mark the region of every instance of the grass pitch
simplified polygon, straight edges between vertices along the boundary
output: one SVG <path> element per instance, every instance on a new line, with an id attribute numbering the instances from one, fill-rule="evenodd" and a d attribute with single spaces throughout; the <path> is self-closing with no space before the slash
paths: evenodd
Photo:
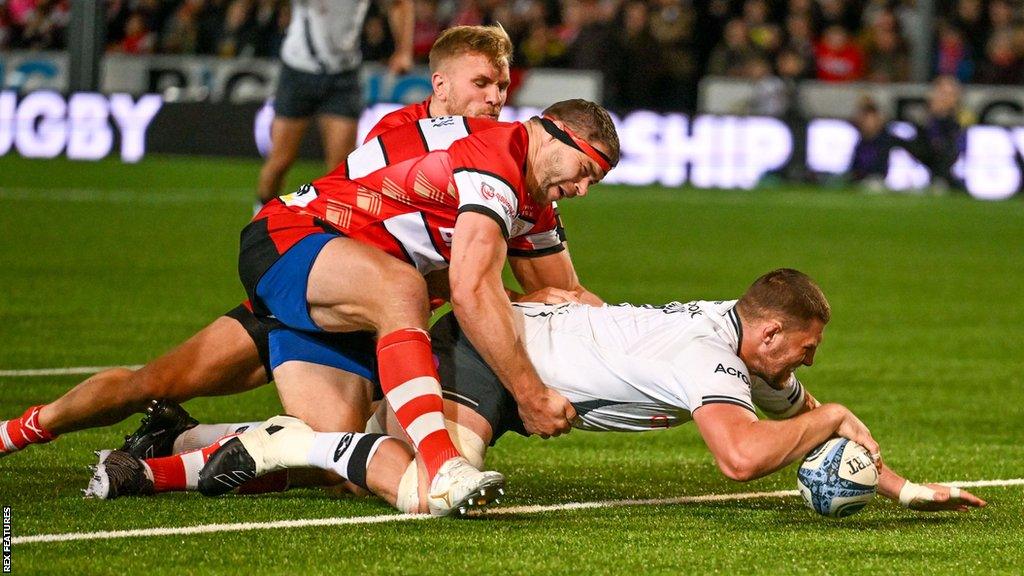
<path id="1" fill-rule="evenodd" d="M 801 370 L 801 378 L 819 399 L 847 404 L 870 426 L 892 468 L 917 481 L 988 480 L 1024 477 L 1024 353 L 1024 297 L 1024 202 L 982 203 L 963 198 L 868 196 L 833 190 L 732 192 L 605 187 L 562 206 L 575 261 L 584 284 L 610 301 L 653 302 L 737 297 L 758 274 L 782 266 L 800 268 L 818 280 L 833 304 L 833 318 L 813 368 Z M 915 514 L 880 498 L 856 516 L 838 522 L 815 517 L 794 497 L 505 515 L 469 521 L 442 520 L 14 545 L 13 573 L 339 574 L 568 573 L 1006 573 L 1024 573 L 1024 489 L 1018 486 L 975 489 L 991 506 L 965 514 Z M 143 363 L 196 331 L 243 298 L 235 271 L 238 232 L 250 216 L 257 162 L 152 157 L 139 165 L 29 161 L 6 157 L 0 164 L 0 370 Z M 0 505 L 12 507 L 14 536 L 40 534 L 390 514 L 390 508 L 375 500 L 326 497 L 316 490 L 210 500 L 193 494 L 99 502 L 80 499 L 93 449 L 116 446 L 137 420 L 114 427 L 78 433 L 0 461 Z M 509 476 L 509 506 L 793 489 L 792 469 L 742 486 L 720 476 L 693 427 L 670 431 L 635 435 L 576 432 L 553 441 L 506 437 L 490 453 L 488 464 Z M 0 417 L 16 416 L 28 405 L 48 401 L 79 381 L 83 376 L 18 377 L 0 376 Z M 187 407 L 203 421 L 252 421 L 280 411 L 271 386 L 243 396 L 192 401 Z M 290 186 L 315 177 L 321 169 L 309 163 L 292 171 Z"/>

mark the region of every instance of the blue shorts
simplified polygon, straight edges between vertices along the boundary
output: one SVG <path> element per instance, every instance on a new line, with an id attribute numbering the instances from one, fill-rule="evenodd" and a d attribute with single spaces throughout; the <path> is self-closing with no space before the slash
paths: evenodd
<path id="1" fill-rule="evenodd" d="M 372 332 L 326 333 L 314 334 L 283 327 L 272 330 L 269 335 L 269 354 L 271 367 L 275 369 L 282 364 L 289 361 L 300 361 L 337 368 L 357 375 L 372 381 L 377 382 L 376 345 Z"/>
<path id="2" fill-rule="evenodd" d="M 340 236 L 335 234 L 320 233 L 310 235 L 302 239 L 281 256 L 263 275 L 257 283 L 255 294 L 262 304 L 278 321 L 291 328 L 312 332 L 324 332 L 310 317 L 308 304 L 306 296 L 310 271 L 319 253 L 329 241 Z"/>

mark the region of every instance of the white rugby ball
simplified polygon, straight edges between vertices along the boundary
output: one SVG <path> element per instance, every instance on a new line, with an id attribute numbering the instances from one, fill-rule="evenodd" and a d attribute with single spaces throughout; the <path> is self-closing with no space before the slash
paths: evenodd
<path id="1" fill-rule="evenodd" d="M 797 471 L 798 489 L 806 504 L 822 516 L 841 518 L 854 514 L 868 504 L 876 492 L 878 481 L 878 471 L 871 456 L 863 446 L 844 438 L 834 438 L 818 446 L 807 455 Z"/>

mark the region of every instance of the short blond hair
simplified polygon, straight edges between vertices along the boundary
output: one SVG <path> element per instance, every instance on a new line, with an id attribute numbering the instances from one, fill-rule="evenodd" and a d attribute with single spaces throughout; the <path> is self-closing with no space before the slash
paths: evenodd
<path id="1" fill-rule="evenodd" d="M 785 320 L 804 326 L 814 318 L 827 325 L 831 316 L 830 306 L 821 289 L 809 276 L 796 270 L 784 268 L 772 271 L 758 278 L 738 301 L 737 309 L 743 319 L 760 320 L 779 315 Z"/>
<path id="2" fill-rule="evenodd" d="M 451 58 L 467 53 L 478 53 L 484 55 L 498 68 L 509 67 L 512 61 L 513 51 L 512 42 L 508 34 L 500 24 L 486 26 L 481 25 L 471 26 L 455 26 L 444 31 L 433 44 L 429 54 L 429 67 L 432 72 L 436 72 L 443 62 Z"/>

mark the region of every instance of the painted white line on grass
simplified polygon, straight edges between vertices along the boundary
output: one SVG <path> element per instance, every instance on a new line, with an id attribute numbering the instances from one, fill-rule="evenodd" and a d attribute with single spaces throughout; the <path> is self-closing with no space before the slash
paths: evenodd
<path id="1" fill-rule="evenodd" d="M 65 188 L 61 189 L 47 189 L 16 187 L 0 188 L 0 199 L 5 200 L 49 202 L 57 202 L 141 204 L 185 204 L 197 202 L 226 202 L 242 204 L 253 196 L 253 188 L 223 188 L 211 189 L 179 187 L 148 190 L 141 187 L 136 189 Z"/>
<path id="2" fill-rule="evenodd" d="M 115 539 L 137 537 L 190 535 L 210 533 L 249 531 L 266 529 L 371 524 L 425 520 L 433 517 L 427 515 L 393 514 L 369 516 L 290 520 L 250 523 L 212 524 L 193 526 L 90 532 L 47 534 L 15 537 L 12 544 Z M 639 506 L 648 506 L 744 500 L 762 498 L 779 498 L 799 495 L 795 489 L 780 491 L 716 494 L 656 499 L 613 500 L 496 508 L 489 511 L 487 516 L 538 513 L 562 511 Z M 944 482 L 943 484 L 965 488 L 976 487 L 991 487 L 1024 486 L 1024 478 L 1018 479 Z"/>
<path id="3" fill-rule="evenodd" d="M 0 378 L 7 377 L 28 377 L 51 376 L 92 374 L 115 368 L 126 368 L 132 370 L 138 370 L 143 365 L 133 365 L 129 366 L 89 366 L 56 368 L 34 369 L 20 369 L 0 370 Z"/>

